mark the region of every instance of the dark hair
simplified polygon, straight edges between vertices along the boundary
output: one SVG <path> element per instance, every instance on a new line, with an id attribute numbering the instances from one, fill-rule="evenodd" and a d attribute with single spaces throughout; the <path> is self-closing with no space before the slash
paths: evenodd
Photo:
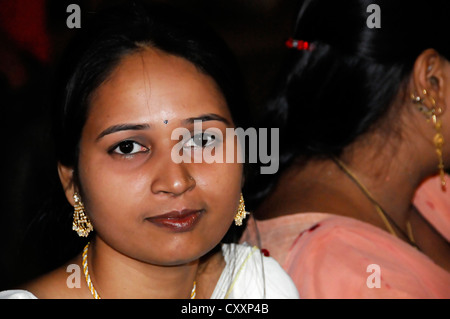
<path id="1" fill-rule="evenodd" d="M 135 1 L 130 1 L 120 6 L 116 6 L 96 14 L 94 18 L 73 42 L 67 57 L 69 68 L 65 67 L 66 73 L 64 83 L 63 95 L 57 109 L 55 135 L 56 139 L 57 160 L 67 166 L 77 168 L 78 151 L 77 147 L 88 112 L 91 97 L 97 88 L 108 76 L 125 55 L 142 50 L 142 45 L 152 47 L 183 58 L 191 62 L 200 70 L 214 79 L 226 100 L 236 125 L 242 125 L 246 115 L 242 106 L 244 102 L 240 74 L 235 59 L 226 45 L 217 35 L 198 18 L 165 5 L 150 5 Z"/>
<path id="2" fill-rule="evenodd" d="M 202 72 L 212 77 L 226 100 L 236 126 L 245 126 L 247 122 L 242 80 L 237 61 L 224 41 L 211 29 L 198 18 L 187 12 L 182 12 L 170 6 L 144 4 L 139 1 L 125 1 L 122 5 L 110 7 L 83 19 L 83 26 L 67 47 L 65 56 L 61 59 L 59 69 L 57 95 L 53 110 L 53 125 L 52 134 L 54 138 L 55 166 L 57 162 L 74 169 L 75 183 L 77 174 L 80 137 L 90 108 L 90 100 L 93 94 L 126 55 L 142 50 L 143 46 L 158 49 L 170 54 L 184 58 L 192 63 Z M 37 236 L 46 243 L 41 245 L 41 257 L 48 258 L 48 264 L 41 267 L 45 269 L 58 265 L 77 253 L 85 242 L 76 235 L 71 229 L 73 209 L 67 201 L 55 170 L 53 192 L 49 201 L 33 224 L 33 229 L 38 232 Z M 239 236 L 232 227 L 223 242 L 236 241 Z M 36 239 L 36 246 L 41 243 Z M 28 236 L 36 236 L 33 232 Z"/>
<path id="3" fill-rule="evenodd" d="M 310 50 L 300 50 L 292 49 L 282 72 L 279 89 L 274 97 L 263 107 L 260 127 L 280 127 L 280 168 L 276 176 L 257 176 L 252 185 L 253 200 L 256 205 L 272 188 L 283 171 L 295 159 L 323 158 L 332 155 L 339 156 L 344 149 L 358 138 L 381 123 L 411 72 L 417 57 L 426 49 L 433 48 L 445 58 L 450 59 L 450 42 L 445 39 L 449 31 L 450 2 L 446 0 L 412 1 L 403 0 L 305 0 L 300 10 L 294 32 L 291 36 L 295 39 L 307 41 L 311 44 Z M 370 28 L 367 23 L 371 13 L 367 8 L 372 4 L 378 5 L 380 10 L 381 28 Z"/>

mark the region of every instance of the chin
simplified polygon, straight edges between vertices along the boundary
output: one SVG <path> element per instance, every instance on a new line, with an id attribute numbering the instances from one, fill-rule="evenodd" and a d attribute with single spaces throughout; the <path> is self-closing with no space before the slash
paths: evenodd
<path id="1" fill-rule="evenodd" d="M 156 264 L 163 266 L 174 266 L 185 265 L 196 261 L 206 255 L 216 247 L 216 245 L 209 246 L 205 247 L 206 246 L 201 247 L 197 246 L 191 240 L 183 245 L 178 245 L 171 248 L 165 247 L 158 253 L 159 257 L 157 262 L 156 260 Z"/>
<path id="2" fill-rule="evenodd" d="M 158 260 L 153 260 L 152 264 L 160 266 L 165 266 L 169 267 L 185 265 L 195 262 L 204 255 L 199 254 L 201 255 L 195 254 L 196 255 L 183 254 L 182 256 L 178 256 L 174 255 L 169 257 L 170 256 L 164 256 L 161 258 L 156 259 Z"/>

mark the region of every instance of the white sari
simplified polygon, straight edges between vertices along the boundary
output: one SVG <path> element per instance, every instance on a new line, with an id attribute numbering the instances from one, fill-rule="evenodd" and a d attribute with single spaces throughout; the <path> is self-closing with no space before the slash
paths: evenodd
<path id="1" fill-rule="evenodd" d="M 281 267 L 273 258 L 264 256 L 258 248 L 249 246 L 244 244 L 222 244 L 222 251 L 226 264 L 223 271 L 211 296 L 211 299 L 298 299 L 299 297 L 297 290 L 291 279 Z M 24 290 L 7 290 L 0 292 L 0 299 L 38 299 L 31 292 Z"/>

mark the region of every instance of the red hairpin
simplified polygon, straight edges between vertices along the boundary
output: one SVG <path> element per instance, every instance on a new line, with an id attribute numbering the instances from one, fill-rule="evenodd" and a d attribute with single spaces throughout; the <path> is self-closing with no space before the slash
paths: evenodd
<path id="1" fill-rule="evenodd" d="M 300 40 L 296 40 L 292 38 L 289 38 L 285 43 L 288 48 L 294 48 L 298 50 L 307 50 L 310 48 L 310 44 L 306 41 Z"/>

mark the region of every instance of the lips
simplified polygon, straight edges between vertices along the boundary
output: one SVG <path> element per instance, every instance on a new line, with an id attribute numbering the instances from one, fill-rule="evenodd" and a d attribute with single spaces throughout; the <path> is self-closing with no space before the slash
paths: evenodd
<path id="1" fill-rule="evenodd" d="M 184 209 L 180 211 L 172 211 L 168 213 L 148 218 L 146 220 L 159 227 L 165 228 L 171 231 L 176 232 L 185 232 L 189 231 L 194 228 L 197 223 L 198 223 L 204 212 L 203 208 L 200 210 Z"/>

